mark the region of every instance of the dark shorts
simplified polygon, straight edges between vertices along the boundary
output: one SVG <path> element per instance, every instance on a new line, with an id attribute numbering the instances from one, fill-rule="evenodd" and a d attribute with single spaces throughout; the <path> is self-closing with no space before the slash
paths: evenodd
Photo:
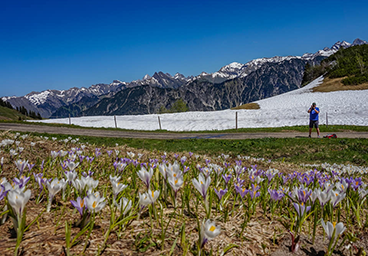
<path id="1" fill-rule="evenodd" d="M 316 121 L 310 120 L 309 127 L 310 128 L 314 128 L 312 127 L 319 128 L 319 122 L 317 119 Z"/>

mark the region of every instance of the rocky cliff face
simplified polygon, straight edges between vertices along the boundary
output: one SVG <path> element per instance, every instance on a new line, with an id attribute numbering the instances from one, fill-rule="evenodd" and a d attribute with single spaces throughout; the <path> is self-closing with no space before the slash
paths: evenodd
<path id="1" fill-rule="evenodd" d="M 150 86 L 139 86 L 122 90 L 111 98 L 107 98 L 102 100 L 87 110 L 82 113 L 85 115 L 122 115 L 129 114 L 133 115 L 158 113 L 161 106 L 168 108 L 177 100 L 181 98 L 186 102 L 190 111 L 209 111 L 226 109 L 250 102 L 256 100 L 273 96 L 295 89 L 299 88 L 302 80 L 304 67 L 307 61 L 299 59 L 290 59 L 279 63 L 265 63 L 255 71 L 244 77 L 240 77 L 217 84 L 202 80 L 197 79 L 177 89 L 167 88 L 161 88 Z"/>

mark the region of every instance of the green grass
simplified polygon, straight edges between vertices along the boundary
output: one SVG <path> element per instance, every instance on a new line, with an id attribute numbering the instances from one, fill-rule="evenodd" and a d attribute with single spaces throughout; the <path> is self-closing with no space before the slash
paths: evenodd
<path id="1" fill-rule="evenodd" d="M 279 161 L 285 161 L 293 163 L 339 163 L 368 166 L 368 139 L 320 139 L 298 138 L 271 138 L 238 140 L 221 140 L 199 139 L 175 140 L 137 139 L 109 138 L 78 136 L 81 142 L 88 142 L 97 146 L 95 147 L 108 146 L 115 146 L 116 143 L 138 149 L 144 149 L 152 151 L 185 152 L 191 152 L 217 156 L 222 153 L 229 154 L 236 156 L 239 154 Z M 34 134 L 64 139 L 70 136 L 68 135 Z"/>
<path id="2" fill-rule="evenodd" d="M 8 108 L 6 107 L 0 106 L 0 119 L 2 122 L 11 121 L 16 121 L 20 118 L 29 120 L 32 119 L 24 115 L 13 109 Z"/>
<path id="3" fill-rule="evenodd" d="M 286 132 L 290 131 L 303 132 L 308 132 L 308 128 L 307 125 L 303 126 L 287 126 L 283 127 L 261 128 L 245 128 L 222 130 L 196 131 L 189 131 L 177 132 L 164 130 L 144 131 L 131 130 L 127 129 L 113 128 L 100 128 L 86 127 L 75 125 L 48 123 L 31 122 L 13 121 L 0 120 L 0 123 L 18 123 L 30 125 L 39 125 L 57 127 L 77 128 L 82 129 L 110 130 L 122 131 L 137 132 L 150 132 L 173 133 L 243 133 L 266 132 Z M 335 132 L 351 131 L 362 132 L 368 132 L 368 126 L 341 125 L 329 125 L 327 128 L 326 125 L 320 125 L 321 132 L 326 132 L 330 133 Z"/>

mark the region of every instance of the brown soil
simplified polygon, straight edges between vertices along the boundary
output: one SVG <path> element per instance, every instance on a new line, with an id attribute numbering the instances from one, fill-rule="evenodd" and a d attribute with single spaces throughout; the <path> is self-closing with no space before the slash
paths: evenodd
<path id="1" fill-rule="evenodd" d="M 322 236 L 316 236 L 315 242 L 316 243 L 312 244 L 312 239 L 311 239 L 303 235 L 301 238 L 301 242 L 300 249 L 295 253 L 290 252 L 291 244 L 291 239 L 289 234 L 286 234 L 280 242 L 277 250 L 270 254 L 270 256 L 291 256 L 295 255 L 302 256 L 324 256 L 328 246 L 328 240 Z M 368 250 L 368 239 L 367 241 L 368 236 L 366 233 L 362 233 L 357 242 L 351 245 L 351 250 L 353 254 L 351 255 L 358 255 L 359 249 L 363 249 L 366 253 Z M 346 248 L 347 242 L 339 248 L 337 248 L 342 241 L 341 237 L 332 255 L 338 256 L 350 255 L 350 249 Z"/>
<path id="2" fill-rule="evenodd" d="M 312 89 L 313 92 L 330 92 L 334 91 L 353 90 L 364 90 L 368 89 L 368 83 L 364 83 L 359 85 L 345 85 L 341 82 L 345 77 L 341 78 L 336 78 L 332 79 L 328 78 L 325 78 L 322 84 Z"/>
<path id="3" fill-rule="evenodd" d="M 260 109 L 260 107 L 258 103 L 246 103 L 248 104 L 244 104 L 240 106 L 232 108 L 233 110 L 242 109 Z"/>

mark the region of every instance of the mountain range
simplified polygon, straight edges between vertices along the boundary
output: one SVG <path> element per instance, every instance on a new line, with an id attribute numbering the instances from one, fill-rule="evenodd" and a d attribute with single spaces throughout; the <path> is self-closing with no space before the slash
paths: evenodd
<path id="1" fill-rule="evenodd" d="M 157 72 L 151 76 L 145 75 L 142 79 L 129 82 L 123 82 L 116 80 L 109 84 L 100 84 L 79 88 L 74 87 L 67 90 L 48 90 L 41 92 L 32 92 L 22 97 L 3 97 L 3 101 L 7 101 L 14 107 L 23 106 L 30 111 L 39 112 L 43 118 L 54 118 L 71 116 L 90 115 L 145 114 L 157 113 L 161 107 L 170 108 L 174 102 L 181 99 L 185 102 L 191 111 L 203 111 L 227 109 L 256 100 L 274 96 L 295 89 L 300 88 L 306 63 L 317 64 L 325 58 L 335 53 L 341 48 L 346 48 L 357 45 L 368 44 L 364 40 L 356 39 L 351 44 L 345 41 L 338 42 L 315 53 L 307 53 L 301 56 L 289 56 L 283 57 L 277 56 L 270 58 L 261 58 L 250 61 L 244 64 L 236 62 L 228 64 L 212 74 L 204 72 L 196 76 L 186 77 L 178 72 L 173 76 L 167 73 Z"/>

